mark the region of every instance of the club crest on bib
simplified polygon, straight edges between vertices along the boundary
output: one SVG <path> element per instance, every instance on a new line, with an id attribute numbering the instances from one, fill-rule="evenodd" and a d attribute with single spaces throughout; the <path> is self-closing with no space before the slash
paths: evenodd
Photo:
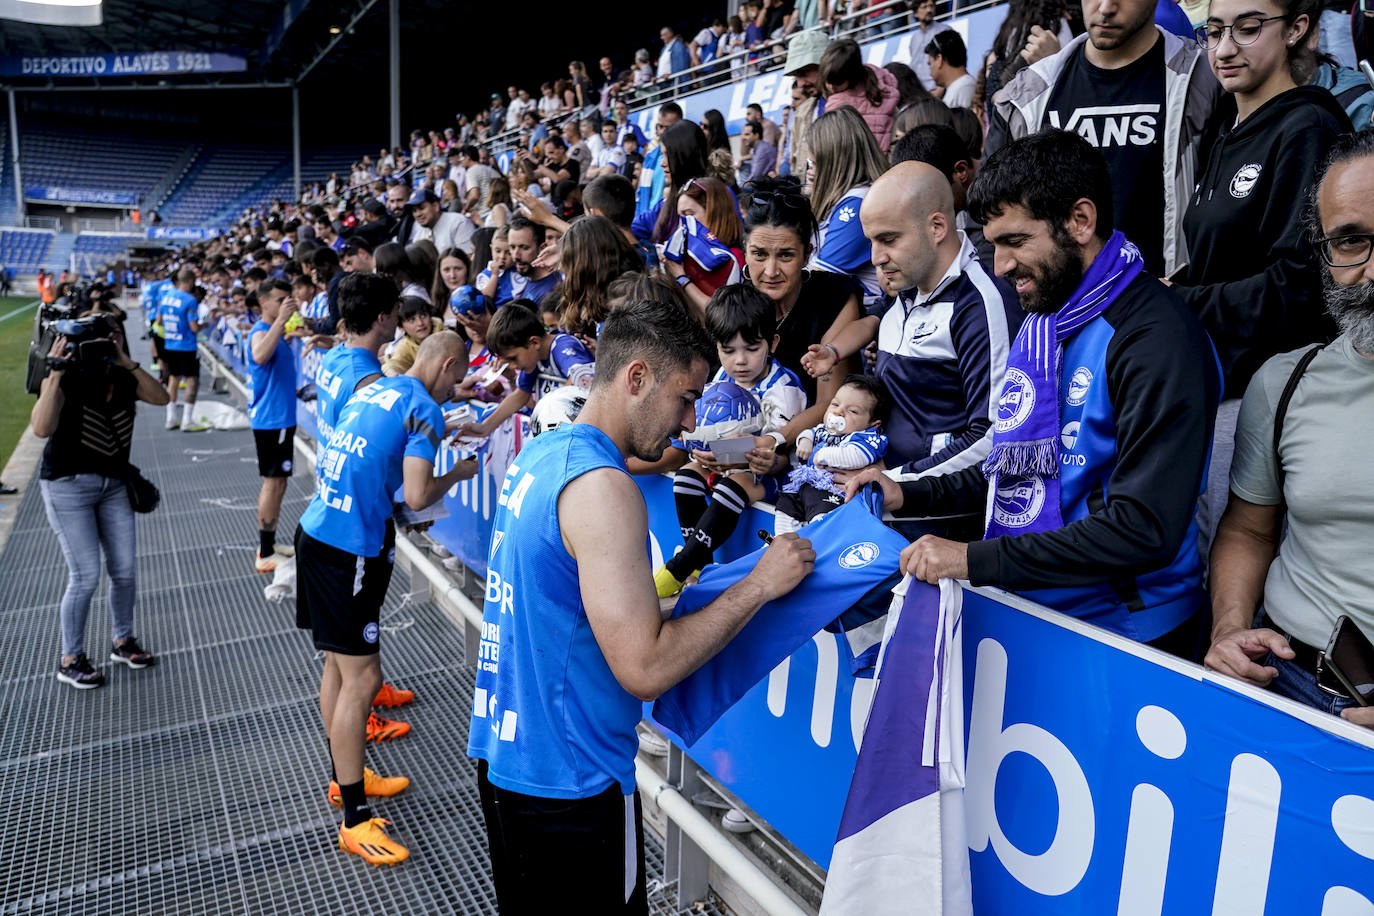
<path id="1" fill-rule="evenodd" d="M 1232 196 L 1238 199 L 1242 199 L 1246 197 L 1253 191 L 1262 171 L 1262 165 L 1254 162 L 1243 166 L 1236 172 L 1231 181 L 1229 189 Z"/>
<path id="2" fill-rule="evenodd" d="M 1032 380 L 1022 370 L 1008 366 L 1002 391 L 998 401 L 998 417 L 995 424 L 995 432 L 1005 432 L 1017 428 L 1030 416 L 1035 404 L 1036 397 Z"/>
<path id="3" fill-rule="evenodd" d="M 1091 371 L 1086 367 L 1080 366 L 1073 371 L 1069 380 L 1065 401 L 1072 406 L 1080 406 L 1085 403 L 1094 377 Z"/>
<path id="4" fill-rule="evenodd" d="M 1038 477 L 1019 477 L 998 478 L 993 507 L 993 516 L 998 523 L 1006 527 L 1021 528 L 1033 523 L 1040 515 L 1045 503 L 1046 491 L 1044 482 Z"/>
<path id="5" fill-rule="evenodd" d="M 847 569 L 858 569 L 868 566 L 877 559 L 881 550 L 875 542 L 860 542 L 850 546 L 839 555 L 838 562 L 841 567 Z"/>

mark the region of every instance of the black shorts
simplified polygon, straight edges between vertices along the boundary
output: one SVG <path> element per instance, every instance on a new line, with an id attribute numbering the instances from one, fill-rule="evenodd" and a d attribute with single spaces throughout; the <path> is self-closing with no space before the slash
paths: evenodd
<path id="1" fill-rule="evenodd" d="M 267 478 L 288 478 L 293 474 L 294 436 L 296 427 L 292 426 L 286 429 L 268 430 L 253 429 L 260 477 Z"/>
<path id="2" fill-rule="evenodd" d="M 172 350 L 163 348 L 163 360 L 169 375 L 182 378 L 197 378 L 199 373 L 199 355 L 197 350 L 185 351 Z"/>
<path id="3" fill-rule="evenodd" d="M 487 779 L 487 761 L 478 760 L 478 788 L 485 821 L 498 909 L 503 914 L 548 913 L 568 908 L 569 888 L 576 888 L 577 908 L 600 914 L 648 914 L 641 804 L 638 792 L 627 798 L 616 784 L 591 799 L 558 799 L 530 796 L 496 787 Z"/>
<path id="4" fill-rule="evenodd" d="M 394 559 L 394 528 L 388 522 L 386 542 L 380 555 L 370 558 L 358 557 L 315 539 L 298 527 L 295 536 L 297 587 L 297 627 L 312 630 L 316 649 L 354 656 L 374 655 L 379 652 L 379 615 L 392 575 Z"/>

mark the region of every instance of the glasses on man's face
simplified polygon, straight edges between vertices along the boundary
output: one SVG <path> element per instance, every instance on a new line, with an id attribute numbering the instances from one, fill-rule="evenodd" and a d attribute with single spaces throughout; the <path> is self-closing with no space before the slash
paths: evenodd
<path id="1" fill-rule="evenodd" d="M 1362 266 L 1369 261 L 1374 244 L 1374 234 L 1348 234 L 1320 239 L 1317 243 L 1318 252 L 1328 267 L 1335 268 L 1350 268 Z"/>
<path id="2" fill-rule="evenodd" d="M 1229 30 L 1233 43 L 1238 46 L 1244 47 L 1252 44 L 1259 38 L 1265 24 L 1271 21 L 1284 20 L 1284 16 L 1264 17 L 1251 16 L 1238 19 L 1229 26 L 1210 22 L 1194 30 L 1199 44 L 1209 50 L 1218 48 L 1225 33 Z"/>

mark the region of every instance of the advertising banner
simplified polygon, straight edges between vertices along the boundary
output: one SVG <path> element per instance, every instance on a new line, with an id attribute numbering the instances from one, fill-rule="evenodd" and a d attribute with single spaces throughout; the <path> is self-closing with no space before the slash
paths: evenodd
<path id="1" fill-rule="evenodd" d="M 25 196 L 27 200 L 59 203 L 79 203 L 106 206 L 134 206 L 137 202 L 136 193 L 85 188 L 29 186 L 25 188 Z"/>
<path id="2" fill-rule="evenodd" d="M 0 56 L 0 77 L 25 77 L 76 78 L 242 72 L 247 70 L 246 58 L 239 56 L 221 53 L 170 50 L 88 55 Z"/>
<path id="3" fill-rule="evenodd" d="M 147 238 L 153 240 L 184 241 L 201 241 L 211 239 L 218 235 L 218 231 L 213 229 L 203 229 L 195 228 L 154 226 L 147 229 Z"/>

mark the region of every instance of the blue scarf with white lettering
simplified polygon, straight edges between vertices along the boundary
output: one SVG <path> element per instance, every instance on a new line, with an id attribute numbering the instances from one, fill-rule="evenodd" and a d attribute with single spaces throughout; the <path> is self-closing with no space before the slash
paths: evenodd
<path id="1" fill-rule="evenodd" d="M 1143 268 L 1142 255 L 1120 232 L 1116 230 L 1090 265 L 1076 290 L 1056 313 L 1027 315 L 1012 347 L 999 400 L 991 451 L 983 465 L 993 496 L 984 538 L 1054 530 L 1062 527 L 1059 479 L 1059 378 L 1064 342 L 1106 310 Z"/>

